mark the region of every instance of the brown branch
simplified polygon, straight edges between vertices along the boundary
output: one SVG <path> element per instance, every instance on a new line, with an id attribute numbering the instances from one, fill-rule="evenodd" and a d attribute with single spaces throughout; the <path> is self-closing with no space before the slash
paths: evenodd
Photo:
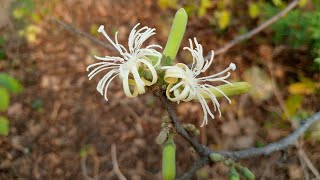
<path id="1" fill-rule="evenodd" d="M 290 134 L 286 137 L 275 142 L 271 143 L 264 147 L 258 148 L 247 148 L 242 150 L 236 151 L 217 151 L 211 150 L 207 147 L 201 144 L 194 138 L 189 135 L 186 130 L 182 127 L 176 114 L 172 106 L 172 103 L 166 98 L 165 94 L 155 94 L 158 95 L 161 101 L 165 107 L 168 113 L 170 118 L 176 129 L 177 133 L 181 135 L 196 151 L 201 157 L 207 159 L 211 153 L 218 153 L 228 158 L 235 159 L 233 160 L 244 159 L 264 155 L 268 155 L 274 152 L 286 149 L 289 146 L 294 144 L 301 135 L 303 135 L 306 130 L 314 123 L 320 120 L 320 112 L 315 113 L 314 115 L 301 122 L 300 127 L 295 130 Z M 205 163 L 197 163 L 204 165 L 210 161 L 204 161 L 202 158 L 200 161 Z M 194 171 L 195 167 L 193 167 L 188 171 Z M 200 168 L 196 165 L 193 165 L 198 168 Z"/>
<path id="2" fill-rule="evenodd" d="M 210 152 L 208 148 L 201 144 L 194 138 L 190 136 L 186 130 L 182 127 L 176 114 L 174 109 L 173 108 L 171 103 L 164 94 L 155 94 L 158 95 L 162 103 L 165 107 L 168 113 L 171 120 L 175 127 L 177 133 L 181 135 L 196 151 L 199 155 L 203 157 L 207 157 Z"/>
<path id="3" fill-rule="evenodd" d="M 214 52 L 215 55 L 218 55 L 224 53 L 230 49 L 232 47 L 242 41 L 248 39 L 257 34 L 269 26 L 274 23 L 282 17 L 286 15 L 287 13 L 298 5 L 299 1 L 300 0 L 293 0 L 288 6 L 277 14 L 272 17 L 257 27 L 246 33 L 237 37 L 231 41 L 226 44 L 222 47 L 215 51 Z M 209 59 L 211 56 L 211 51 L 209 54 L 205 56 L 205 59 Z"/>
<path id="4" fill-rule="evenodd" d="M 191 179 L 197 170 L 201 168 L 205 165 L 209 163 L 209 159 L 206 157 L 204 157 L 195 162 L 194 163 L 188 171 L 181 176 L 182 177 L 177 178 L 177 180 L 180 180 Z"/>
<path id="5" fill-rule="evenodd" d="M 117 176 L 119 180 L 127 180 L 126 178 L 121 172 L 118 165 L 116 154 L 116 145 L 114 144 L 112 144 L 111 149 L 111 153 L 113 168 L 113 170 Z"/>

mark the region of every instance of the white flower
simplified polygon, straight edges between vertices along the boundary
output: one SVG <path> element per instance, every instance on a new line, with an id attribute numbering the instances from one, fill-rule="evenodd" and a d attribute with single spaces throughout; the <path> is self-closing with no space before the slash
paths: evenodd
<path id="1" fill-rule="evenodd" d="M 202 47 L 197 41 L 194 37 L 195 49 L 193 48 L 193 44 L 191 39 L 189 39 L 190 47 L 185 47 L 184 50 L 189 50 L 193 57 L 193 61 L 191 69 L 186 64 L 179 63 L 174 66 L 167 66 L 161 67 L 166 70 L 165 81 L 169 83 L 166 93 L 169 100 L 174 101 L 179 103 L 181 101 L 187 102 L 193 100 L 199 100 L 202 107 L 204 113 L 204 117 L 202 125 L 207 124 L 208 120 L 208 114 L 213 120 L 214 116 L 209 107 L 206 101 L 205 97 L 210 97 L 211 100 L 214 106 L 214 111 L 218 110 L 220 116 L 221 116 L 220 105 L 216 97 L 211 90 L 215 90 L 221 93 L 230 103 L 231 101 L 224 92 L 212 85 L 207 83 L 214 82 L 223 82 L 228 84 L 232 84 L 226 80 L 230 75 L 230 70 L 236 70 L 236 65 L 232 63 L 224 70 L 216 74 L 211 75 L 202 77 L 197 77 L 202 73 L 206 71 L 213 62 L 214 53 L 212 50 L 212 54 L 210 60 L 204 59 Z"/>
<path id="2" fill-rule="evenodd" d="M 128 50 L 122 45 L 118 43 L 118 37 L 117 39 L 118 32 L 115 33 L 115 42 L 108 36 L 104 29 L 103 25 L 99 26 L 98 32 L 103 34 L 106 39 L 111 43 L 120 54 L 120 57 L 110 56 L 101 57 L 95 56 L 96 59 L 101 61 L 88 66 L 86 71 L 88 71 L 92 68 L 91 72 L 88 75 L 89 79 L 91 79 L 96 75 L 102 71 L 109 70 L 99 82 L 97 86 L 97 89 L 105 98 L 107 101 L 107 93 L 108 87 L 110 83 L 115 77 L 119 75 L 122 80 L 124 92 L 129 97 L 134 97 L 140 94 L 145 93 L 145 86 L 150 86 L 157 82 L 158 77 L 156 71 L 154 67 L 159 65 L 161 60 L 162 54 L 154 49 L 157 48 L 161 48 L 161 46 L 153 44 L 142 48 L 142 44 L 150 37 L 155 34 L 155 28 L 152 29 L 145 26 L 138 30 L 135 29 L 140 25 L 138 23 L 131 31 L 128 40 Z M 139 72 L 142 68 L 145 71 L 149 71 L 152 77 L 150 81 L 140 76 Z M 152 60 L 156 60 L 153 66 Z M 130 86 L 133 87 L 130 90 Z"/>

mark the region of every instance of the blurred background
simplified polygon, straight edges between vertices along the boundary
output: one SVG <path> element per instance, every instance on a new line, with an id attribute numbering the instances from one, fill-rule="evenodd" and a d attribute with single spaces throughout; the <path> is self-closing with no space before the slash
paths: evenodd
<path id="1" fill-rule="evenodd" d="M 0 179 L 87 179 L 91 177 L 97 179 L 118 179 L 113 170 L 110 151 L 112 143 L 116 145 L 118 162 L 121 171 L 129 179 L 161 179 L 161 147 L 154 142 L 161 129 L 161 120 L 166 114 L 160 102 L 150 92 L 130 100 L 123 93 L 121 84 L 116 80 L 111 83 L 108 102 L 96 91 L 97 77 L 90 81 L 87 77 L 86 66 L 95 62 L 93 55 L 117 55 L 110 51 L 73 32 L 69 31 L 55 21 L 58 19 L 108 43 L 97 31 L 99 25 L 103 24 L 110 35 L 119 30 L 119 41 L 126 46 L 128 34 L 133 26 L 139 22 L 143 25 L 156 28 L 158 33 L 149 40 L 164 47 L 175 11 L 183 6 L 189 14 L 189 20 L 182 47 L 188 46 L 188 38 L 196 37 L 203 46 L 205 52 L 217 49 L 236 37 L 247 32 L 285 8 L 290 1 L 278 0 L 134 0 L 63 0 L 0 0 Z M 181 103 L 176 108 L 182 123 L 192 123 L 198 126 L 202 134 L 198 138 L 201 143 L 218 150 L 235 150 L 253 146 L 261 147 L 289 134 L 305 118 L 319 111 L 320 95 L 320 0 L 300 0 L 299 6 L 274 24 L 252 38 L 240 43 L 225 53 L 217 56 L 208 74 L 218 72 L 233 62 L 239 67 L 232 74 L 230 81 L 248 81 L 253 87 L 249 93 L 233 97 L 231 106 L 225 99 L 221 99 L 222 117 L 210 121 L 207 126 L 200 128 L 203 116 L 199 103 Z M 319 178 L 320 156 L 320 123 L 313 125 L 299 141 L 299 146 L 264 157 L 253 158 L 240 161 L 255 173 L 258 179 L 312 179 Z M 182 175 L 198 157 L 181 137 L 176 136 L 177 154 L 177 174 Z M 228 169 L 219 163 L 199 169 L 194 179 L 226 179 Z M 175 62 L 188 63 L 193 59 L 181 49 Z"/>

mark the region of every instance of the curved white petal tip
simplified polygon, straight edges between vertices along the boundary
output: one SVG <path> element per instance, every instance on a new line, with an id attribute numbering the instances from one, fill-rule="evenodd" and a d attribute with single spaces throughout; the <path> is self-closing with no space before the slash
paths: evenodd
<path id="1" fill-rule="evenodd" d="M 103 30 L 104 32 L 104 26 L 102 25 L 101 24 L 98 30 L 98 31 L 100 34 Z"/>
<path id="2" fill-rule="evenodd" d="M 230 63 L 229 67 L 234 71 L 235 69 L 236 71 L 236 65 L 234 63 Z"/>

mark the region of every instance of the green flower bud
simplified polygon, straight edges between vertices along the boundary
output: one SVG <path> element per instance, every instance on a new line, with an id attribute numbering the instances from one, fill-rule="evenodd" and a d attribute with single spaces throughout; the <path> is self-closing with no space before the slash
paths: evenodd
<path id="1" fill-rule="evenodd" d="M 237 168 L 241 174 L 242 175 L 247 179 L 250 180 L 255 180 L 255 176 L 248 168 L 240 166 L 237 166 Z"/>
<path id="2" fill-rule="evenodd" d="M 186 11 L 182 8 L 177 11 L 171 27 L 171 28 L 167 43 L 163 52 L 163 56 L 164 58 L 168 57 L 172 60 L 171 61 L 175 59 L 176 56 L 180 46 L 183 36 L 185 32 L 186 27 L 188 18 Z"/>
<path id="3" fill-rule="evenodd" d="M 175 154 L 176 148 L 173 139 L 173 134 L 169 134 L 169 138 L 168 139 L 163 145 L 162 170 L 163 179 L 166 180 L 174 180 L 175 178 L 176 169 L 175 164 Z"/>
<path id="4" fill-rule="evenodd" d="M 214 162 L 218 162 L 224 160 L 225 159 L 224 156 L 220 155 L 222 154 L 215 153 L 211 153 L 209 156 L 210 160 Z"/>
<path id="5" fill-rule="evenodd" d="M 234 167 L 231 167 L 229 170 L 229 174 L 228 179 L 231 180 L 240 180 L 240 177 L 238 173 Z"/>

